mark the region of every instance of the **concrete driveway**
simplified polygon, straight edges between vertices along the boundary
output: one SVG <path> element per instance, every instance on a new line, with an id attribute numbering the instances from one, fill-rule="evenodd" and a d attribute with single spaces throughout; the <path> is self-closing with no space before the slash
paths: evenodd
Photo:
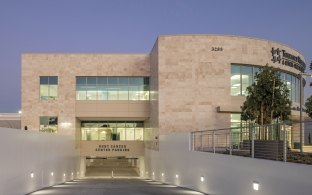
<path id="1" fill-rule="evenodd" d="M 129 179 L 119 178 L 108 179 L 82 179 L 76 180 L 44 189 L 30 194 L 31 195 L 87 195 L 202 195 L 203 193 L 198 192 L 183 188 L 170 185 L 163 184 L 155 181 L 142 179 L 137 179 L 133 178 Z"/>

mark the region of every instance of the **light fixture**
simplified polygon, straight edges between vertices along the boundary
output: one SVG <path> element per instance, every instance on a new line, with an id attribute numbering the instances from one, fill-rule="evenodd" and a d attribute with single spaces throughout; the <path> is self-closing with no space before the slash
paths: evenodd
<path id="1" fill-rule="evenodd" d="M 20 114 L 22 114 L 22 111 L 20 110 L 17 112 Z"/>
<path id="2" fill-rule="evenodd" d="M 260 186 L 259 183 L 254 181 L 253 184 L 253 189 L 256 191 L 258 191 Z"/>
<path id="3" fill-rule="evenodd" d="M 74 174 L 72 171 L 71 175 L 73 176 Z"/>
<path id="4" fill-rule="evenodd" d="M 174 176 L 177 178 L 179 178 L 179 175 L 177 174 Z"/>
<path id="5" fill-rule="evenodd" d="M 155 174 L 153 171 L 152 173 L 153 177 Z"/>
<path id="6" fill-rule="evenodd" d="M 204 176 L 201 176 L 200 178 L 201 182 L 204 182 L 205 179 Z"/>
<path id="7" fill-rule="evenodd" d="M 148 172 L 145 173 L 148 174 Z"/>
<path id="8" fill-rule="evenodd" d="M 49 174 L 52 176 L 55 174 L 52 172 Z"/>
<path id="9" fill-rule="evenodd" d="M 61 125 L 62 127 L 67 128 L 71 126 L 71 123 L 69 122 L 62 122 Z"/>
<path id="10" fill-rule="evenodd" d="M 31 179 L 32 178 L 34 178 L 34 173 L 32 171 L 30 174 Z"/>
<path id="11" fill-rule="evenodd" d="M 162 178 L 164 175 L 164 173 L 161 173 Z"/>
<path id="12" fill-rule="evenodd" d="M 66 174 L 64 172 L 63 176 L 66 177 Z"/>

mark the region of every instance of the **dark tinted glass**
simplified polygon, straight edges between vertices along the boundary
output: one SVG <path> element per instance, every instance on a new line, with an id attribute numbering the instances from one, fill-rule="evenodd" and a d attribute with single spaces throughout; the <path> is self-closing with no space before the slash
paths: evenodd
<path id="1" fill-rule="evenodd" d="M 48 76 L 40 76 L 40 84 L 44 84 L 48 85 L 49 84 L 49 80 Z"/>
<path id="2" fill-rule="evenodd" d="M 49 84 L 52 85 L 57 85 L 58 83 L 58 77 L 56 76 L 50 76 L 49 79 Z"/>
<path id="3" fill-rule="evenodd" d="M 88 85 L 92 84 L 96 84 L 96 77 L 87 77 L 87 83 Z"/>
<path id="4" fill-rule="evenodd" d="M 117 83 L 117 77 L 108 77 L 108 84 L 111 85 L 116 85 Z"/>
<path id="5" fill-rule="evenodd" d="M 50 117 L 49 120 L 49 125 L 57 125 L 58 122 L 57 117 Z"/>
<path id="6" fill-rule="evenodd" d="M 98 84 L 102 85 L 106 85 L 107 83 L 107 77 L 98 77 L 98 81 L 97 79 Z"/>
<path id="7" fill-rule="evenodd" d="M 240 66 L 238 65 L 232 65 L 231 67 L 231 71 L 232 75 L 235 74 L 240 74 Z"/>
<path id="8" fill-rule="evenodd" d="M 76 84 L 82 85 L 86 85 L 86 77 L 83 77 L 79 76 L 77 77 L 76 78 Z"/>
<path id="9" fill-rule="evenodd" d="M 128 85 L 128 77 L 119 77 L 119 85 Z"/>
<path id="10" fill-rule="evenodd" d="M 138 85 L 139 83 L 139 78 L 137 77 L 130 77 L 129 79 L 129 83 L 132 85 Z"/>
<path id="11" fill-rule="evenodd" d="M 49 117 L 40 117 L 40 125 L 48 125 L 49 123 Z"/>
<path id="12" fill-rule="evenodd" d="M 148 85 L 149 83 L 149 77 L 144 77 L 144 85 Z"/>

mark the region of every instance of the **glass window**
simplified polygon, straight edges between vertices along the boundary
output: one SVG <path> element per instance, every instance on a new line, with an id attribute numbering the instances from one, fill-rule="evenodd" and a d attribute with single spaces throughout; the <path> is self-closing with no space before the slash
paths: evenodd
<path id="1" fill-rule="evenodd" d="M 143 140 L 143 135 L 144 137 L 143 132 L 143 128 L 135 128 L 135 140 Z"/>
<path id="2" fill-rule="evenodd" d="M 118 86 L 108 86 L 107 90 L 108 96 L 108 100 L 118 100 Z"/>
<path id="3" fill-rule="evenodd" d="M 57 133 L 58 127 L 58 121 L 57 117 L 45 116 L 41 116 L 40 119 L 40 124 L 39 131 L 43 132 L 56 133 Z"/>
<path id="4" fill-rule="evenodd" d="M 149 86 L 148 85 L 144 85 L 144 90 L 143 94 L 144 92 L 143 96 L 143 100 L 149 100 Z"/>
<path id="5" fill-rule="evenodd" d="M 129 80 L 129 84 L 132 85 L 138 85 L 139 83 L 139 78 L 137 77 L 130 77 Z"/>
<path id="6" fill-rule="evenodd" d="M 241 79 L 240 66 L 236 65 L 232 65 L 231 68 L 231 95 L 233 96 L 237 96 L 241 95 Z"/>
<path id="7" fill-rule="evenodd" d="M 286 75 L 286 83 L 287 87 L 289 90 L 289 98 L 292 99 L 292 93 L 291 84 L 292 80 L 291 75 L 287 74 Z"/>
<path id="8" fill-rule="evenodd" d="M 76 88 L 76 99 L 79 100 L 86 100 L 86 96 L 87 98 L 86 94 L 87 90 L 86 92 L 86 86 L 84 85 L 77 85 Z"/>
<path id="9" fill-rule="evenodd" d="M 139 100 L 139 87 L 136 85 L 130 85 L 129 88 L 129 100 Z"/>
<path id="10" fill-rule="evenodd" d="M 40 76 L 40 85 L 48 85 L 49 83 L 49 77 L 47 76 Z"/>
<path id="11" fill-rule="evenodd" d="M 149 78 L 148 77 L 144 77 L 144 85 L 149 85 Z"/>
<path id="12" fill-rule="evenodd" d="M 57 97 L 57 90 L 58 86 L 56 85 L 50 85 L 49 90 L 49 95 L 52 97 Z"/>
<path id="13" fill-rule="evenodd" d="M 243 95 L 247 95 L 247 90 L 246 92 L 247 87 L 251 85 L 252 84 L 253 76 L 252 71 L 252 67 L 245 66 L 241 66 L 241 76 L 242 90 L 241 94 Z"/>
<path id="14" fill-rule="evenodd" d="M 87 85 L 96 85 L 96 77 L 87 77 Z"/>
<path id="15" fill-rule="evenodd" d="M 126 76 L 120 77 L 105 77 L 101 76 L 97 77 L 93 76 L 88 77 L 78 76 L 76 78 L 76 100 L 149 100 L 149 77 L 124 77 Z M 57 88 L 52 88 L 52 94 L 55 93 Z M 43 96 L 43 98 L 49 98 L 44 96 Z M 49 88 L 45 90 L 50 90 Z"/>
<path id="16" fill-rule="evenodd" d="M 106 85 L 107 83 L 107 77 L 98 77 L 97 80 L 97 84 L 102 85 Z"/>
<path id="17" fill-rule="evenodd" d="M 119 85 L 128 85 L 129 84 L 128 77 L 119 77 Z"/>
<path id="18" fill-rule="evenodd" d="M 286 80 L 285 75 L 286 74 L 281 72 L 280 75 L 281 80 L 285 81 Z"/>
<path id="19" fill-rule="evenodd" d="M 296 101 L 296 79 L 293 75 L 292 77 L 291 88 L 291 92 L 292 94 L 291 95 L 292 99 L 290 100 L 295 101 Z"/>
<path id="20" fill-rule="evenodd" d="M 89 141 L 96 140 L 125 140 L 132 141 L 136 140 L 143 141 L 144 137 L 143 138 L 144 132 L 144 122 L 142 121 L 82 121 L 81 124 L 81 139 L 84 140 L 91 140 Z"/>
<path id="21" fill-rule="evenodd" d="M 40 99 L 44 100 L 48 100 L 49 98 L 49 85 L 40 85 Z"/>
<path id="22" fill-rule="evenodd" d="M 58 93 L 57 94 L 58 88 L 58 77 L 56 76 L 40 76 L 40 99 L 43 100 L 53 100 L 57 99 Z"/>
<path id="23" fill-rule="evenodd" d="M 49 84 L 52 85 L 57 85 L 58 83 L 58 78 L 55 76 L 50 76 L 49 79 Z"/>
<path id="24" fill-rule="evenodd" d="M 122 85 L 124 86 L 119 86 L 119 100 L 128 100 L 129 99 L 128 94 L 129 89 L 128 91 L 128 85 Z"/>
<path id="25" fill-rule="evenodd" d="M 86 79 L 86 77 L 82 77 L 78 76 L 77 78 L 76 76 L 76 84 L 79 85 L 86 85 L 87 84 Z"/>
<path id="26" fill-rule="evenodd" d="M 108 84 L 111 85 L 117 85 L 118 83 L 118 78 L 116 77 L 108 77 Z"/>
<path id="27" fill-rule="evenodd" d="M 99 85 L 98 88 L 98 97 L 97 95 L 98 100 L 107 100 L 108 98 L 107 86 L 101 85 Z"/>
<path id="28" fill-rule="evenodd" d="M 124 128 L 117 128 L 117 140 L 124 141 L 126 140 L 126 129 Z"/>
<path id="29" fill-rule="evenodd" d="M 231 96 L 247 95 L 247 94 L 246 90 L 248 86 L 250 86 L 255 82 L 254 78 L 256 74 L 260 71 L 260 68 L 255 66 L 251 66 L 235 64 L 231 64 Z M 289 90 L 289 97 L 291 101 L 294 101 L 299 102 L 300 90 L 300 80 L 295 76 L 284 72 L 280 72 L 279 75 L 281 79 L 286 85 Z M 130 90 L 129 93 L 129 98 L 135 97 L 134 96 L 134 94 L 130 94 Z M 141 91 L 139 90 L 138 94 L 140 95 Z"/>
<path id="30" fill-rule="evenodd" d="M 127 140 L 131 141 L 132 139 L 132 141 L 135 140 L 135 129 L 133 128 L 127 128 L 126 131 L 126 140 Z"/>
<path id="31" fill-rule="evenodd" d="M 97 86 L 93 84 L 89 85 L 87 85 L 87 100 L 97 100 Z"/>

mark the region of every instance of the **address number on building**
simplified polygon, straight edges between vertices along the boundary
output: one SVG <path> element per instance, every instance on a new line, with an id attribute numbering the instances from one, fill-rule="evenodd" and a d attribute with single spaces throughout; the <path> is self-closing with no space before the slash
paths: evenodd
<path id="1" fill-rule="evenodd" d="M 223 48 L 221 47 L 213 47 L 212 46 L 211 51 L 223 51 Z"/>

